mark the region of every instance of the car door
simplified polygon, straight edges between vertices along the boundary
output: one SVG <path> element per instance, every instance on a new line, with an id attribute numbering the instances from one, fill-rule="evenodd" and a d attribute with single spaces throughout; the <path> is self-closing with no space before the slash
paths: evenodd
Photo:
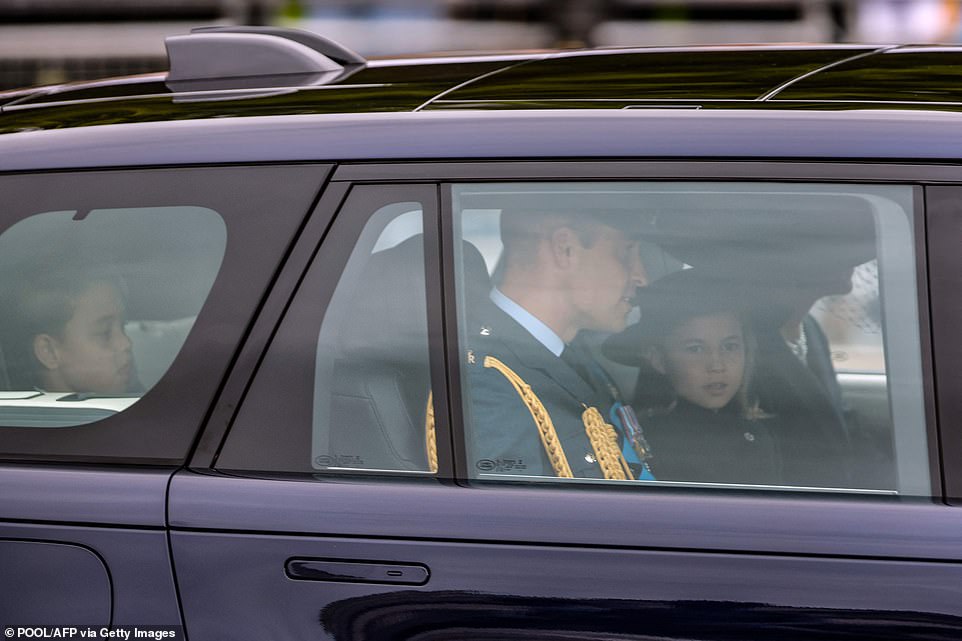
<path id="1" fill-rule="evenodd" d="M 171 473 L 184 462 L 204 416 L 259 301 L 326 176 L 325 166 L 123 169 L 115 171 L 25 173 L 0 177 L 0 257 L 4 309 L 0 332 L 0 566 L 0 615 L 7 638 L 26 638 L 44 626 L 182 626 L 168 547 L 166 497 Z M 97 314 L 88 326 L 81 316 L 89 310 Z M 285 187 L 266 189 L 261 182 Z"/>
<path id="2" fill-rule="evenodd" d="M 959 634 L 959 514 L 942 502 L 931 366 L 922 168 L 862 167 L 846 181 L 845 166 L 733 163 L 464 163 L 451 167 L 430 164 L 342 166 L 319 205 L 280 282 L 298 284 L 293 300 L 274 295 L 237 366 L 256 370 L 253 378 L 232 379 L 188 469 L 173 476 L 170 497 L 171 546 L 188 634 L 201 637 L 375 639 L 507 639 L 952 638 Z M 539 456 L 490 445 L 473 372 L 491 362 L 474 342 L 497 332 L 497 325 L 473 322 L 489 311 L 489 291 L 505 279 L 505 249 L 506 217 L 565 211 L 634 216 L 649 283 L 685 267 L 723 274 L 726 285 L 750 286 L 762 304 L 783 289 L 796 287 L 825 263 L 850 261 L 845 290 L 815 297 L 805 309 L 825 334 L 823 350 L 861 355 L 863 365 L 840 376 L 774 388 L 770 410 L 745 420 L 785 420 L 777 435 L 782 481 L 711 481 L 667 475 L 653 480 L 559 478 Z M 519 411 L 505 419 L 535 444 L 544 425 L 530 391 L 559 426 L 558 409 L 528 371 L 515 366 L 520 400 L 504 395 L 498 401 Z M 607 331 L 578 337 L 631 405 L 641 369 L 604 360 Z M 589 471 L 597 459 L 561 440 L 565 456 Z M 774 347 L 786 369 L 804 367 L 779 339 Z M 558 379 L 561 359 L 531 369 Z M 688 456 L 684 446 L 653 453 L 669 461 Z M 722 467 L 733 475 L 752 461 L 728 457 Z M 770 362 L 768 379 L 786 375 Z M 621 435 L 622 457 L 632 458 Z"/>

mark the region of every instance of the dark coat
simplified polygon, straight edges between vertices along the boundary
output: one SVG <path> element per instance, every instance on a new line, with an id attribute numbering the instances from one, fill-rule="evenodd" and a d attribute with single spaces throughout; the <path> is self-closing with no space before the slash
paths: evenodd
<path id="1" fill-rule="evenodd" d="M 774 419 L 764 418 L 749 420 L 743 417 L 732 401 L 725 408 L 715 411 L 679 399 L 669 412 L 649 416 L 641 419 L 653 456 L 650 462 L 652 472 L 658 480 L 695 482 L 776 485 L 781 483 L 780 464 L 775 442 L 768 430 Z"/>
<path id="2" fill-rule="evenodd" d="M 605 417 L 614 399 L 602 390 L 596 390 L 562 359 L 552 353 L 512 318 L 492 304 L 482 307 L 468 324 L 467 383 L 470 398 L 468 424 L 469 463 L 475 472 L 497 472 L 515 474 L 555 476 L 554 471 L 546 454 L 536 425 L 529 410 L 511 383 L 496 369 L 483 367 L 486 355 L 496 357 L 525 381 L 545 407 L 553 423 L 575 478 L 604 478 L 594 456 L 594 451 L 586 435 L 582 415 L 586 406 L 595 406 Z"/>

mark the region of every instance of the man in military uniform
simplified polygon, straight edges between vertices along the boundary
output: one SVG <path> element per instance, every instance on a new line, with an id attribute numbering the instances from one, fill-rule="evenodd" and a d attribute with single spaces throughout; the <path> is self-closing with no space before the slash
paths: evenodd
<path id="1" fill-rule="evenodd" d="M 503 253 L 490 296 L 469 318 L 467 356 L 471 402 L 470 463 L 479 472 L 586 478 L 636 478 L 621 452 L 623 437 L 611 426 L 616 390 L 597 363 L 575 340 L 580 330 L 618 332 L 624 328 L 636 289 L 648 282 L 636 242 L 628 229 L 634 218 L 626 215 L 528 211 L 501 213 Z"/>

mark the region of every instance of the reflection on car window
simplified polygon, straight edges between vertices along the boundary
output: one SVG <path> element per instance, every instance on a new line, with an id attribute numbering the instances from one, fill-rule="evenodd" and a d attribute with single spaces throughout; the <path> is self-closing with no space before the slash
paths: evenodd
<path id="1" fill-rule="evenodd" d="M 436 187 L 367 185 L 353 187 L 306 272 L 258 370 L 218 458 L 218 469 L 239 473 L 289 473 L 319 477 L 340 474 L 391 472 L 417 477 L 434 475 L 438 469 L 429 354 L 426 267 L 426 221 L 435 218 Z"/>
<path id="2" fill-rule="evenodd" d="M 0 266 L 8 278 L 0 287 L 5 310 L 0 329 L 0 383 L 6 391 L 0 397 L 0 424 L 13 426 L 60 427 L 92 422 L 126 409 L 151 388 L 167 370 L 180 349 L 214 281 L 226 248 L 226 228 L 219 214 L 205 207 L 166 207 L 47 212 L 25 218 L 0 235 Z"/>
<path id="3" fill-rule="evenodd" d="M 884 373 L 885 367 L 880 320 L 880 309 L 877 260 L 872 260 L 854 267 L 851 290 L 846 293 L 827 296 L 817 301 L 811 311 L 832 344 L 832 360 L 838 372 Z"/>
<path id="4" fill-rule="evenodd" d="M 468 459 L 477 479 L 549 480 L 566 478 L 632 482 L 929 494 L 913 252 L 911 189 L 907 187 L 688 183 L 540 184 L 455 185 L 452 196 L 462 245 L 458 281 Z"/>
<path id="5" fill-rule="evenodd" d="M 421 204 L 408 202 L 385 206 L 374 213 L 361 233 L 336 288 L 318 335 L 315 369 L 311 462 L 315 470 L 350 469 L 418 471 L 436 471 L 436 459 L 428 445 L 430 388 L 422 217 Z"/>

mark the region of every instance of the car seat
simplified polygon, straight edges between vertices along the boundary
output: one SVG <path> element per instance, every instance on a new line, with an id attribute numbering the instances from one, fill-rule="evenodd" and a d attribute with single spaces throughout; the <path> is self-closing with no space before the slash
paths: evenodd
<path id="1" fill-rule="evenodd" d="M 317 413 L 326 403 L 315 406 L 315 430 L 319 419 L 329 426 L 327 449 L 331 466 L 369 469 L 425 471 L 429 469 L 426 450 L 425 423 L 428 398 L 431 390 L 427 315 L 426 310 L 423 235 L 416 235 L 391 248 L 372 254 L 363 268 L 356 293 L 338 320 L 338 331 L 330 381 L 329 421 Z M 489 280 L 481 253 L 472 244 L 464 243 L 464 256 L 468 298 L 489 290 Z M 320 376 L 315 397 L 324 393 Z"/>

